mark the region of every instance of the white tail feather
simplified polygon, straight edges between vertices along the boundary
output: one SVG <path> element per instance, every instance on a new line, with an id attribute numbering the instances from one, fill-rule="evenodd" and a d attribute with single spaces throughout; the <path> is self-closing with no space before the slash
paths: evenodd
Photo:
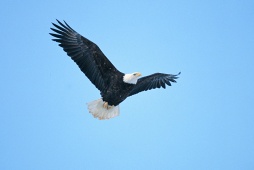
<path id="1" fill-rule="evenodd" d="M 96 118 L 100 119 L 101 120 L 108 119 L 118 116 L 120 112 L 119 111 L 119 106 L 111 106 L 111 108 L 107 109 L 103 107 L 104 102 L 103 101 L 102 99 L 100 99 L 87 103 L 89 112 Z"/>

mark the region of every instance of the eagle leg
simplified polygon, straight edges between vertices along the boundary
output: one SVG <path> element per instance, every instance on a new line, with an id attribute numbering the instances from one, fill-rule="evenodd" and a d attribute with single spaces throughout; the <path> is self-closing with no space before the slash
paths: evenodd
<path id="1" fill-rule="evenodd" d="M 108 102 L 104 102 L 103 107 L 108 110 L 112 108 L 113 106 L 108 105 Z"/>
<path id="2" fill-rule="evenodd" d="M 106 110 L 108 106 L 108 102 L 104 102 L 103 106 Z"/>

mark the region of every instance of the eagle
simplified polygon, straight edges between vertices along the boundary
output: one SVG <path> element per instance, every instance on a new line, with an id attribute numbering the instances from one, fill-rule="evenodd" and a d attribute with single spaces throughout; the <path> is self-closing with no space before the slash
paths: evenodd
<path id="1" fill-rule="evenodd" d="M 171 82 L 175 82 L 181 72 L 175 74 L 155 73 L 141 78 L 141 72 L 136 72 L 128 74 L 123 73 L 116 68 L 104 54 L 98 46 L 94 43 L 77 32 L 68 25 L 65 21 L 61 22 L 58 20 L 56 20 L 58 24 L 52 23 L 55 28 L 49 28 L 55 33 L 48 33 L 55 38 L 51 39 L 58 43 L 72 60 L 77 64 L 80 69 L 95 86 L 100 92 L 101 98 L 97 100 L 87 103 L 88 109 L 91 114 L 96 118 L 101 120 L 108 119 L 118 116 L 120 114 L 119 105 L 122 102 L 127 98 L 140 92 L 149 90 L 157 88 L 166 88 L 166 85 L 171 86 Z"/>

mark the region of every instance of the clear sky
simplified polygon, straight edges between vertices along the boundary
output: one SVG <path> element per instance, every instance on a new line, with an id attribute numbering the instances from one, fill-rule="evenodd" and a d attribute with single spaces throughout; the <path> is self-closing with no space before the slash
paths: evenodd
<path id="1" fill-rule="evenodd" d="M 98 170 L 102 169 L 117 170 L 163 169 L 182 170 L 190 169 L 197 170 L 244 170 L 254 170 L 254 164 L 254 92 L 253 88 L 254 82 L 254 0 L 216 0 L 172 1 L 168 0 L 148 1 L 127 0 L 123 1 L 110 0 L 78 1 L 10 1 L 2 0 L 0 4 L 1 37 L 0 88 L 1 92 L 0 105 L 0 170 L 45 170 L 52 169 L 71 170 Z M 138 72 L 147 75 L 157 72 L 176 74 L 182 72 L 178 81 L 171 87 L 144 92 L 129 98 L 120 105 L 121 113 L 119 117 L 104 121 L 95 120 L 87 111 L 86 103 L 99 98 L 99 92 L 89 81 L 76 65 L 56 43 L 51 41 L 50 28 L 55 19 L 64 20 L 77 31 L 97 44 L 117 68 L 125 73 Z"/>

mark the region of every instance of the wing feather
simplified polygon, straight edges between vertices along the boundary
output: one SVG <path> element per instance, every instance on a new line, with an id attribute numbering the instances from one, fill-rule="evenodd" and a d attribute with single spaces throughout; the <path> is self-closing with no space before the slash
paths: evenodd
<path id="1" fill-rule="evenodd" d="M 171 74 L 157 73 L 144 77 L 140 78 L 137 83 L 133 89 L 130 93 L 129 96 L 131 96 L 143 91 L 145 91 L 157 88 L 166 88 L 166 83 L 169 86 L 171 86 L 171 83 L 169 82 L 176 82 L 177 76 L 180 75 L 180 71 L 179 73 L 175 75 Z"/>
<path id="2" fill-rule="evenodd" d="M 119 72 L 111 62 L 107 58 L 96 44 L 82 36 L 69 26 L 65 21 L 63 23 L 57 20 L 58 24 L 52 23 L 55 28 L 50 29 L 55 32 L 49 34 L 56 38 L 51 40 L 58 42 L 60 47 L 64 48 L 63 49 L 79 67 L 80 69 L 96 87 L 98 90 L 103 91 L 107 85 L 108 79 L 110 74 L 114 74 L 117 72 Z"/>

